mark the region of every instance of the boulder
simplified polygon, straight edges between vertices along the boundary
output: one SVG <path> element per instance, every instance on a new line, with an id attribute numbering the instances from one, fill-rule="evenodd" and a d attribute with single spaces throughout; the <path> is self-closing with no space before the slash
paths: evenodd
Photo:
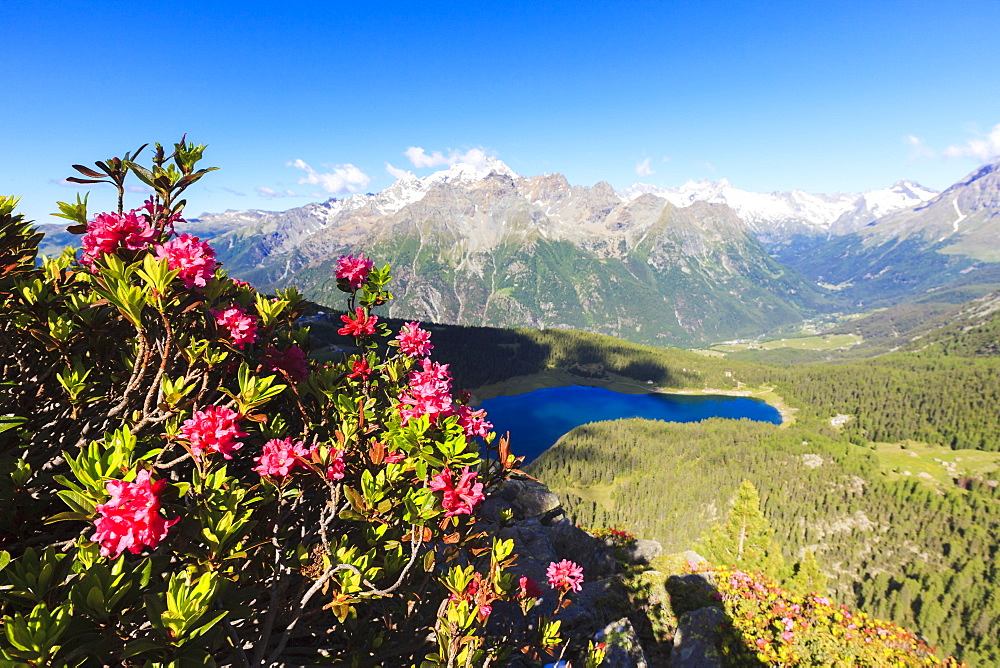
<path id="1" fill-rule="evenodd" d="M 634 628 L 628 618 L 622 618 L 609 624 L 595 634 L 594 638 L 595 642 L 603 642 L 607 644 L 605 660 L 599 665 L 603 668 L 648 668 L 647 659 Z"/>
<path id="2" fill-rule="evenodd" d="M 647 564 L 651 563 L 653 559 L 662 555 L 663 551 L 662 545 L 655 540 L 639 539 L 634 541 L 628 546 L 621 548 L 622 553 L 630 562 L 638 564 Z"/>
<path id="3" fill-rule="evenodd" d="M 525 479 L 509 479 L 503 485 L 495 495 L 508 503 L 515 513 L 515 519 L 519 520 L 543 517 L 561 509 L 561 503 L 557 495 L 553 493 L 542 483 Z"/>
<path id="4" fill-rule="evenodd" d="M 706 607 L 686 613 L 680 617 L 678 627 L 674 636 L 674 643 L 670 658 L 670 666 L 674 668 L 722 668 L 726 665 L 719 650 L 720 642 L 720 627 L 726 620 L 725 613 L 718 607 Z"/>
<path id="5" fill-rule="evenodd" d="M 560 559 L 568 559 L 583 567 L 585 576 L 591 580 L 609 576 L 617 572 L 617 563 L 612 550 L 602 541 L 586 531 L 576 526 L 565 517 L 553 522 L 548 531 L 553 548 Z"/>
<path id="6" fill-rule="evenodd" d="M 707 607 L 718 605 L 720 596 L 716 587 L 713 573 L 692 573 L 694 574 L 674 575 L 668 577 L 665 586 L 670 596 L 670 604 L 674 614 L 679 617 L 685 613 Z"/>

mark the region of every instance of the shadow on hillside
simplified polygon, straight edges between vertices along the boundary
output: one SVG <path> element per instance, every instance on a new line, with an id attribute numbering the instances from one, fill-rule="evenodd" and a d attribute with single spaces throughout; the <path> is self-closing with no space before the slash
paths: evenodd
<path id="1" fill-rule="evenodd" d="M 504 381 L 514 377 L 536 374 L 553 368 L 590 379 L 605 379 L 613 375 L 663 387 L 681 387 L 701 382 L 698 373 L 672 365 L 658 352 L 610 337 L 570 330 L 550 329 L 534 331 L 488 327 L 423 323 L 424 327 L 432 332 L 433 358 L 440 363 L 449 364 L 457 388 L 472 389 Z M 337 334 L 343 312 L 316 305 L 305 319 L 313 330 L 314 344 L 318 347 L 332 346 L 338 350 L 354 345 L 353 340 Z M 394 318 L 379 318 L 396 333 L 406 320 Z M 323 317 L 315 315 L 325 310 Z"/>

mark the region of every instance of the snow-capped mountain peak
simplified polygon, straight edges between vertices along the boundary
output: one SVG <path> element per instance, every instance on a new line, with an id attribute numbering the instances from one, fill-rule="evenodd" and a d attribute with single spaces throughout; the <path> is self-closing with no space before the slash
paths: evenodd
<path id="1" fill-rule="evenodd" d="M 480 160 L 473 162 L 461 162 L 451 165 L 448 169 L 437 172 L 423 179 L 431 183 L 445 183 L 459 180 L 464 181 L 475 181 L 483 179 L 495 172 L 495 173 L 515 178 L 520 176 L 500 160 L 494 157 L 485 156 Z"/>

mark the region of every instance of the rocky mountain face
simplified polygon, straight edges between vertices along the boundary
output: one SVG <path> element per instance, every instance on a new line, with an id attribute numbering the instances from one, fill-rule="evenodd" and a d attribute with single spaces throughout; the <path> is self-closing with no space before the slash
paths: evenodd
<path id="1" fill-rule="evenodd" d="M 776 253 L 778 260 L 795 267 L 817 282 L 836 286 L 842 295 L 859 305 L 883 305 L 904 299 L 923 296 L 941 301 L 962 301 L 987 291 L 1000 280 L 1000 164 L 999 160 L 983 166 L 926 203 L 913 208 L 897 210 L 857 230 L 808 249 L 789 247 Z M 953 299 L 935 294 L 945 288 L 962 288 Z"/>
<path id="2" fill-rule="evenodd" d="M 357 195 L 278 213 L 238 212 L 203 216 L 178 229 L 211 237 L 220 257 L 235 274 L 265 288 L 294 283 L 316 302 L 339 303 L 333 271 L 339 254 L 362 252 L 393 266 L 395 300 L 389 307 L 391 316 L 453 323 L 585 329 L 647 343 L 684 344 L 757 335 L 770 328 L 797 322 L 806 314 L 831 306 L 825 292 L 769 257 L 746 224 L 729 206 L 697 201 L 683 208 L 650 193 L 624 201 L 606 182 L 590 188 L 569 185 L 561 174 L 522 178 L 495 160 L 481 166 L 458 165 L 421 180 L 409 174 L 378 195 Z"/>

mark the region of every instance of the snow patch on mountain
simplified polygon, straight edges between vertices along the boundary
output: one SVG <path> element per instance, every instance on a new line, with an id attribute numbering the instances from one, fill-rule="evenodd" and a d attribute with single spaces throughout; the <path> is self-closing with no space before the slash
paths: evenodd
<path id="1" fill-rule="evenodd" d="M 687 207 L 698 201 L 727 204 L 758 234 L 786 230 L 791 223 L 818 233 L 845 232 L 899 209 L 915 207 L 937 196 L 936 192 L 911 182 L 901 181 L 886 189 L 868 191 L 860 194 L 840 193 L 832 196 L 808 193 L 798 190 L 787 192 L 756 193 L 738 189 L 723 178 L 720 182 L 705 181 L 689 182 L 677 188 L 668 189 L 648 184 L 638 183 L 616 193 L 623 202 L 633 201 L 644 194 L 651 194 L 666 200 L 680 207 Z"/>

